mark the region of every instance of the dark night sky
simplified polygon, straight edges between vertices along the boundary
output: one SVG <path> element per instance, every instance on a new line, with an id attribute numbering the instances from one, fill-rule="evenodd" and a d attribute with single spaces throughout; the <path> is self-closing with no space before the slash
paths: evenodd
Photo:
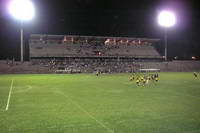
<path id="1" fill-rule="evenodd" d="M 147 37 L 163 39 L 164 33 L 162 28 L 157 25 L 157 14 L 162 9 L 170 9 L 175 11 L 177 15 L 177 25 L 169 30 L 169 53 L 170 57 L 177 56 L 188 58 L 188 56 L 200 56 L 200 43 L 199 45 L 200 37 L 200 4 L 197 4 L 198 0 L 31 0 L 34 2 L 36 9 L 36 16 L 33 20 L 24 24 L 26 44 L 26 59 L 28 56 L 28 38 L 31 33 L 46 34 L 60 34 L 105 36 L 117 36 L 140 37 Z M 6 5 L 10 0 L 0 0 L 0 50 L 0 59 L 12 57 L 18 58 L 20 53 L 19 40 L 19 22 L 13 19 L 7 12 Z"/>

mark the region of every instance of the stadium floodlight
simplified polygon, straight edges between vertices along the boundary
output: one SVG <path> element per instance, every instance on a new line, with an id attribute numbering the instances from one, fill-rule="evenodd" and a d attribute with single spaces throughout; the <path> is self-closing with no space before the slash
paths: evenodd
<path id="1" fill-rule="evenodd" d="M 167 11 L 164 11 L 160 12 L 160 13 L 158 17 L 158 22 L 161 26 L 166 27 L 170 27 L 174 26 L 176 22 L 176 18 L 173 12 Z"/>
<path id="2" fill-rule="evenodd" d="M 35 15 L 35 11 L 33 3 L 29 0 L 12 0 L 9 5 L 8 9 L 10 14 L 15 18 L 18 20 L 20 20 L 21 24 L 20 32 L 21 38 L 21 62 L 23 62 L 24 61 L 23 56 L 23 21 L 28 21 L 32 19 L 33 19 L 34 15 Z"/>
<path id="3" fill-rule="evenodd" d="M 9 11 L 12 16 L 17 19 L 21 21 L 25 21 L 30 20 L 34 17 L 34 11 L 35 13 L 34 7 L 31 1 L 29 0 L 12 0 L 10 3 L 9 7 Z"/>
<path id="4" fill-rule="evenodd" d="M 158 21 L 159 25 L 165 28 L 165 59 L 167 62 L 167 29 L 174 26 L 176 23 L 176 18 L 174 13 L 170 11 L 164 10 L 165 11 L 161 11 L 158 16 Z"/>

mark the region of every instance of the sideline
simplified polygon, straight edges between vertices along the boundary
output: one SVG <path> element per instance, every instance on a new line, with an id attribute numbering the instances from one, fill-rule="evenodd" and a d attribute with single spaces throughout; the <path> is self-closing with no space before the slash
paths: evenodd
<path id="1" fill-rule="evenodd" d="M 13 86 L 13 78 L 12 80 L 9 93 L 6 107 L 5 111 L 7 111 L 9 107 L 10 100 Z"/>

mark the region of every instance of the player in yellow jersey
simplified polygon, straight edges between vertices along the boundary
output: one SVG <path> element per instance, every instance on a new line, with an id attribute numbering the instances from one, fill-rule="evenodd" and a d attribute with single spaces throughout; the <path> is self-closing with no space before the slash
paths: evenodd
<path id="1" fill-rule="evenodd" d="M 131 75 L 129 79 L 130 81 L 134 81 L 135 78 L 134 75 Z"/>
<path id="2" fill-rule="evenodd" d="M 140 79 L 138 77 L 136 80 L 136 83 L 139 87 L 140 83 Z"/>
<path id="3" fill-rule="evenodd" d="M 155 77 L 155 81 L 158 82 L 158 77 Z"/>
<path id="4" fill-rule="evenodd" d="M 143 85 L 143 87 L 146 83 L 147 81 L 144 77 L 143 79 L 143 83 L 142 81 Z"/>

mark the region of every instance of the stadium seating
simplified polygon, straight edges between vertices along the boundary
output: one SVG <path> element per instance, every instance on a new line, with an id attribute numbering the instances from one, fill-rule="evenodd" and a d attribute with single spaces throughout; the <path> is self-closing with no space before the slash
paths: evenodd
<path id="1" fill-rule="evenodd" d="M 63 68 L 67 70 L 75 70 L 83 72 L 93 72 L 98 69 L 105 73 L 112 72 L 130 72 L 138 70 L 142 68 L 145 69 L 150 69 L 152 68 L 159 69 L 162 71 L 198 71 L 200 68 L 200 63 L 192 61 L 177 61 L 167 62 L 157 61 L 163 59 L 162 57 L 155 48 L 155 44 L 160 40 L 154 39 L 147 39 L 112 37 L 114 38 L 109 37 L 78 36 L 52 35 L 31 35 L 29 43 L 30 49 L 30 56 L 31 64 L 29 68 L 27 65 L 13 66 L 7 72 L 21 71 L 22 68 L 26 72 L 31 71 L 30 68 L 35 72 L 55 72 L 58 68 Z M 2 65 L 0 69 L 4 70 Z M 145 62 L 144 59 L 149 59 Z"/>
<path id="2" fill-rule="evenodd" d="M 30 47 L 30 57 L 58 57 L 77 56 L 119 56 L 123 56 L 142 57 L 160 57 L 159 53 L 157 52 L 153 46 L 100 46 L 96 47 L 91 45 L 85 45 L 85 46 L 78 44 L 54 44 L 31 44 Z"/>
<path id="3" fill-rule="evenodd" d="M 57 36 L 49 35 L 45 37 L 45 35 L 33 35 L 35 36 L 31 36 L 29 43 L 30 49 L 30 56 L 31 58 L 50 57 L 67 57 L 71 56 L 75 57 L 79 57 L 110 56 L 123 56 L 134 57 L 161 58 L 160 54 L 156 51 L 152 42 L 150 44 L 150 39 L 148 44 L 148 42 L 140 43 L 140 45 L 131 43 L 124 43 L 123 41 L 119 41 L 116 43 L 107 42 L 105 38 L 91 37 L 78 37 L 74 36 L 75 41 L 63 42 L 62 39 L 65 36 Z M 128 38 L 127 40 L 131 41 L 129 40 L 134 40 L 134 38 Z M 73 36 L 71 36 L 67 38 L 72 38 Z M 153 41 L 157 43 L 157 40 Z M 88 41 L 90 39 L 93 41 Z"/>

